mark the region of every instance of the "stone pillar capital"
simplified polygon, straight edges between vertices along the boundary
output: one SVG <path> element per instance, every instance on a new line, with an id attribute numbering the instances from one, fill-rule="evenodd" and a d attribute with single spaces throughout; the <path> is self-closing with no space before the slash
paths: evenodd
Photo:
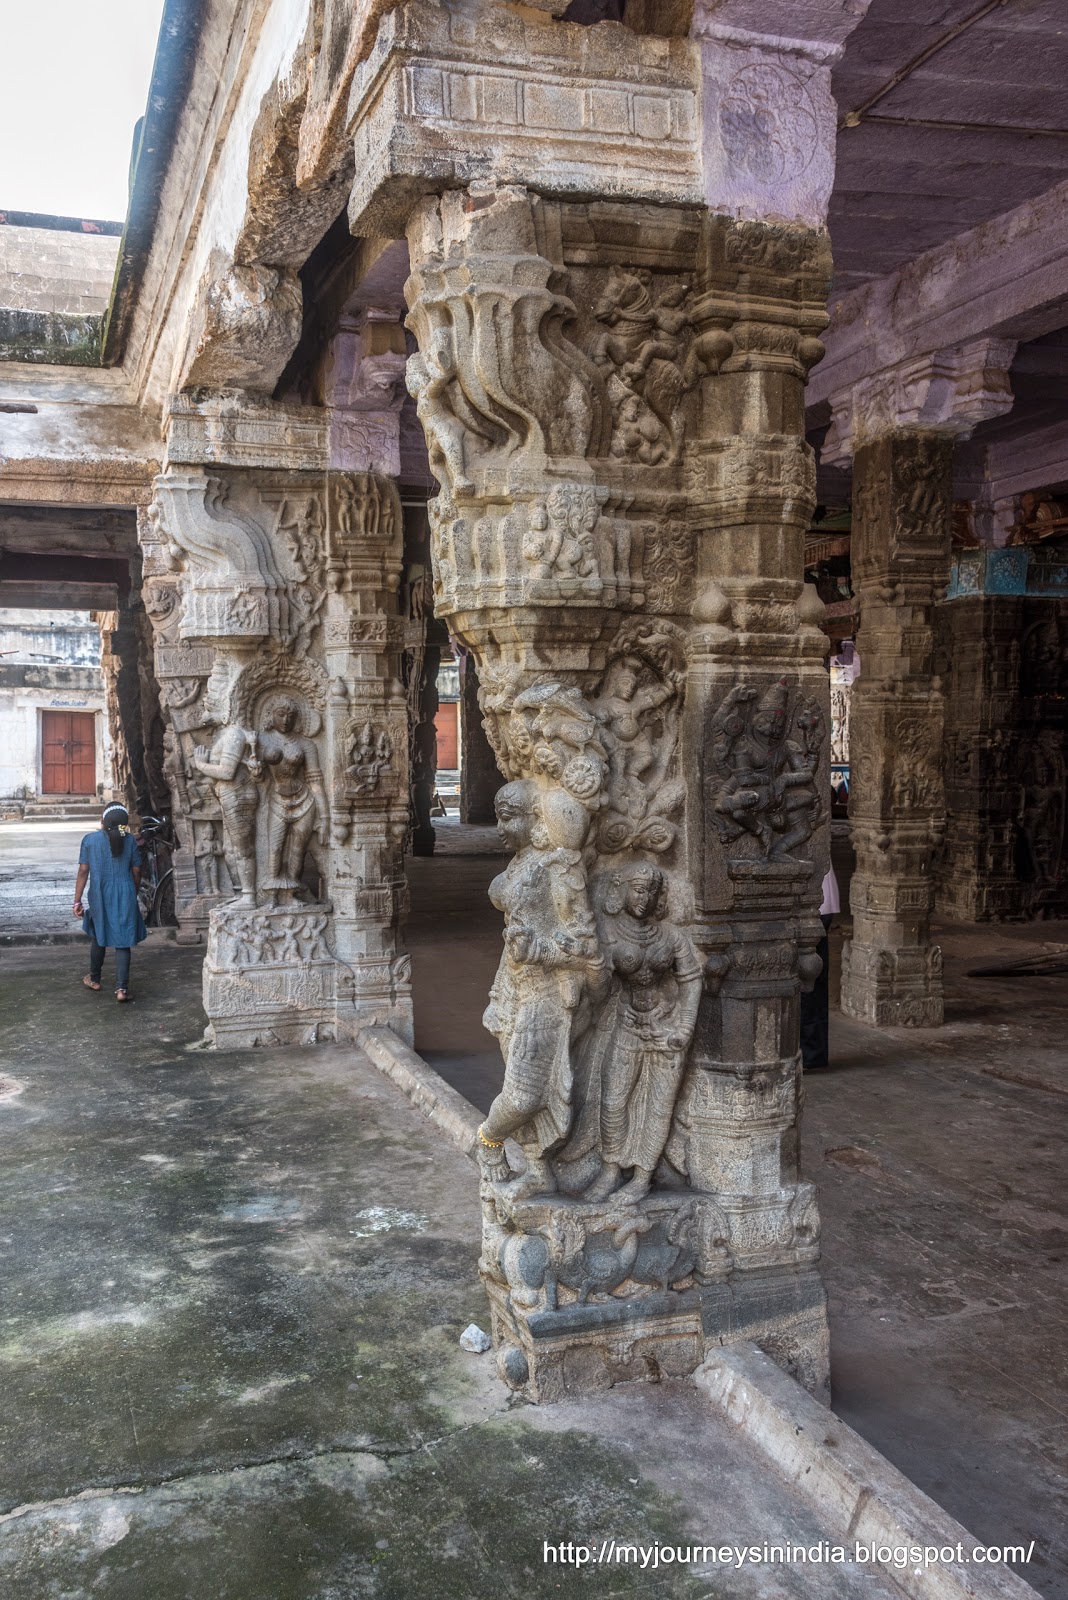
<path id="1" fill-rule="evenodd" d="M 953 347 L 911 359 L 878 372 L 831 397 L 832 423 L 820 455 L 826 464 L 847 464 L 860 445 L 896 432 L 929 431 L 959 439 L 967 438 L 978 423 L 1009 411 L 1013 403 L 1009 371 L 1016 349 L 1016 341 L 984 336 Z"/>
<path id="2" fill-rule="evenodd" d="M 738 218 L 824 227 L 833 179 L 837 112 L 829 75 L 848 35 L 862 18 L 869 0 L 835 8 L 810 0 L 794 0 L 772 7 L 760 0 L 698 0 L 691 32 L 700 46 L 702 85 L 702 165 L 705 203 L 714 211 Z"/>

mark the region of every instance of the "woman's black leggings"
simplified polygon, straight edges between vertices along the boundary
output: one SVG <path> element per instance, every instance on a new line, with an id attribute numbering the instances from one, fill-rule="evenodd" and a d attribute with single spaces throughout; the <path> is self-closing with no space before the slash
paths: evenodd
<path id="1" fill-rule="evenodd" d="M 131 957 L 131 947 L 115 947 L 116 967 L 116 990 L 128 989 Z M 94 937 L 91 941 L 90 958 L 90 975 L 94 982 L 100 983 L 106 947 L 99 946 Z"/>

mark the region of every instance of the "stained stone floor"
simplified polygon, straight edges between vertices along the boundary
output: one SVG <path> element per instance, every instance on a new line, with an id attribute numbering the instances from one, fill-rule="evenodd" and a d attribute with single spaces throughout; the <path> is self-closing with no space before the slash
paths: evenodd
<path id="1" fill-rule="evenodd" d="M 636 1387 L 561 1409 L 518 1406 L 496 1380 L 490 1360 L 458 1349 L 461 1327 L 488 1319 L 477 1277 L 477 1200 L 471 1167 L 359 1054 L 334 1047 L 225 1054 L 188 1049 L 201 1033 L 198 951 L 161 941 L 136 952 L 132 1008 L 80 988 L 85 953 L 72 946 L 0 949 L 0 1597 L 12 1600 L 497 1600 L 574 1595 L 770 1599 L 887 1594 L 883 1581 L 850 1569 L 640 1570 L 544 1564 L 543 1542 L 814 1542 L 825 1530 L 682 1386 Z M 1068 1005 L 1063 978 L 973 980 L 969 967 L 1068 939 L 1068 926 L 944 930 L 950 1020 L 939 1033 L 876 1033 L 832 1017 L 833 1068 L 808 1080 L 804 1159 L 821 1190 L 837 1410 L 984 1542 L 1037 1542 L 1026 1577 L 1049 1600 L 1067 1600 L 1063 1186 Z M 419 1045 L 444 1075 L 485 1106 L 501 1066 L 478 1021 L 499 951 L 499 923 L 483 892 L 501 863 L 490 834 L 455 833 L 439 857 L 409 863 Z"/>
<path id="2" fill-rule="evenodd" d="M 491 1360 L 459 1349 L 459 1331 L 488 1317 L 477 1277 L 477 1190 L 472 1166 L 359 1053 L 336 1047 L 223 1054 L 187 1048 L 200 1032 L 197 950 L 159 943 L 136 954 L 133 1007 L 80 987 L 83 952 L 67 945 L 0 952 L 0 1252 L 0 1594 L 7 1600 L 549 1600 L 570 1595 L 739 1600 L 891 1600 L 890 1584 L 857 1568 L 584 1567 L 544 1561 L 544 1545 L 659 1544 L 817 1544 L 831 1533 L 683 1383 L 633 1387 L 585 1403 L 542 1409 L 516 1403 L 496 1377 Z"/>
<path id="3" fill-rule="evenodd" d="M 0 823 L 0 943 L 11 936 L 19 937 L 47 935 L 69 938 L 79 930 L 71 912 L 81 838 L 96 825 L 86 821 Z"/>
<path id="4" fill-rule="evenodd" d="M 991 1543 L 1037 1542 L 1026 1576 L 1043 1594 L 1068 1600 L 1068 1183 L 1068 982 L 1065 977 L 971 978 L 967 970 L 1045 950 L 1068 952 L 1068 922 L 1005 926 L 935 925 L 945 955 L 947 1023 L 940 1031 L 874 1030 L 848 1021 L 836 1010 L 842 928 L 831 930 L 831 1069 L 808 1076 L 803 1137 L 804 1174 L 818 1183 L 831 1322 L 834 1405 L 843 1418 L 967 1527 Z M 494 1041 L 479 1028 L 482 1005 L 500 953 L 500 919 L 485 899 L 485 888 L 503 863 L 490 830 L 480 831 L 482 855 L 458 854 L 456 833 L 442 829 L 440 856 L 408 863 L 418 1050 L 482 1110 L 487 1109 L 503 1071 Z M 834 855 L 845 906 L 851 865 L 846 831 L 838 828 Z"/>

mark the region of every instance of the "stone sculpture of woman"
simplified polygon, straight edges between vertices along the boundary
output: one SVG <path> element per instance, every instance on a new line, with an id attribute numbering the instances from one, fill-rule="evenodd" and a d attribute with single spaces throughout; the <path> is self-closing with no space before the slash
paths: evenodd
<path id="1" fill-rule="evenodd" d="M 479 1131 L 480 1152 L 487 1176 L 500 1183 L 511 1176 L 503 1148 L 505 1139 L 515 1137 L 527 1158 L 527 1173 L 520 1183 L 523 1194 L 551 1192 L 557 1187 L 547 1156 L 564 1141 L 570 1129 L 572 1089 L 571 1049 L 579 1013 L 587 990 L 603 984 L 604 968 L 588 903 L 585 873 L 578 850 L 554 846 L 540 814 L 539 788 L 531 779 L 509 782 L 496 796 L 498 827 L 503 841 L 517 853 L 490 887 L 490 899 L 505 914 L 505 947 L 483 1023 L 500 1040 L 505 1063 L 504 1083 Z"/>
<path id="2" fill-rule="evenodd" d="M 257 739 L 258 752 L 270 779 L 266 803 L 264 839 L 266 872 L 259 886 L 270 893 L 273 905 L 294 903 L 300 885 L 306 851 L 314 834 L 321 846 L 326 844 L 329 830 L 329 812 L 318 752 L 312 739 L 301 732 L 302 708 L 299 701 L 282 693 L 269 700 L 264 712 L 264 729 Z"/>
<path id="3" fill-rule="evenodd" d="M 256 832 L 260 794 L 257 780 L 261 770 L 257 759 L 255 734 L 237 725 L 228 725 L 220 730 L 210 750 L 203 746 L 196 747 L 194 759 L 197 769 L 212 781 L 222 816 L 226 865 L 237 893 L 237 905 L 252 906 L 256 904 L 257 876 Z"/>
<path id="4" fill-rule="evenodd" d="M 589 1042 L 587 1085 L 592 1093 L 584 1115 L 586 1134 L 567 1155 L 570 1160 L 599 1139 L 602 1168 L 582 1198 L 601 1201 L 618 1189 L 627 1200 L 643 1198 L 667 1144 L 686 1057 L 694 1029 L 702 985 L 701 968 L 692 942 L 683 931 L 665 921 L 666 882 L 662 871 L 650 864 L 643 864 L 614 876 L 606 903 L 601 945 L 614 979 L 614 991 Z M 629 1169 L 634 1175 L 621 1190 L 623 1175 Z"/>

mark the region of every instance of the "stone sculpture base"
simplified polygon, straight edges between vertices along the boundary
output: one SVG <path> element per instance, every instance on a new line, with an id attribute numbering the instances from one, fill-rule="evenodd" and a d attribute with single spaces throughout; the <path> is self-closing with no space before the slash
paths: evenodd
<path id="1" fill-rule="evenodd" d="M 482 1270 L 490 1301 L 498 1369 L 504 1381 L 536 1402 L 547 1403 L 602 1390 L 619 1383 L 689 1375 L 713 1347 L 746 1338 L 759 1345 L 816 1397 L 830 1403 L 829 1340 L 825 1295 L 816 1264 L 735 1266 L 729 1248 L 732 1220 L 720 1197 L 684 1189 L 658 1189 L 630 1205 L 617 1194 L 597 1203 L 560 1195 L 515 1199 L 513 1187 L 483 1180 L 484 1236 Z"/>
<path id="2" fill-rule="evenodd" d="M 503 1380 L 536 1403 L 551 1403 L 600 1391 L 621 1383 L 691 1375 L 713 1348 L 745 1339 L 757 1344 L 822 1403 L 830 1404 L 829 1335 L 825 1297 L 817 1269 L 737 1273 L 721 1284 L 679 1291 L 655 1291 L 643 1297 L 564 1306 L 554 1311 L 517 1309 L 507 1291 L 496 1281 L 487 1282 L 498 1369 Z"/>
<path id="3" fill-rule="evenodd" d="M 943 1024 L 942 961 L 940 947 L 915 945 L 895 949 L 865 948 L 851 939 L 844 941 L 842 956 L 841 1011 L 847 1016 L 875 1027 L 937 1027 Z"/>
<path id="4" fill-rule="evenodd" d="M 208 1035 L 219 1049 L 355 1040 L 365 1027 L 388 1026 L 410 1042 L 412 1031 L 410 984 L 406 962 L 401 972 L 395 962 L 361 960 L 358 973 L 336 958 L 328 943 L 331 906 L 303 905 L 260 908 L 226 905 L 211 912 L 203 984 L 203 1004 L 209 1019 Z"/>

